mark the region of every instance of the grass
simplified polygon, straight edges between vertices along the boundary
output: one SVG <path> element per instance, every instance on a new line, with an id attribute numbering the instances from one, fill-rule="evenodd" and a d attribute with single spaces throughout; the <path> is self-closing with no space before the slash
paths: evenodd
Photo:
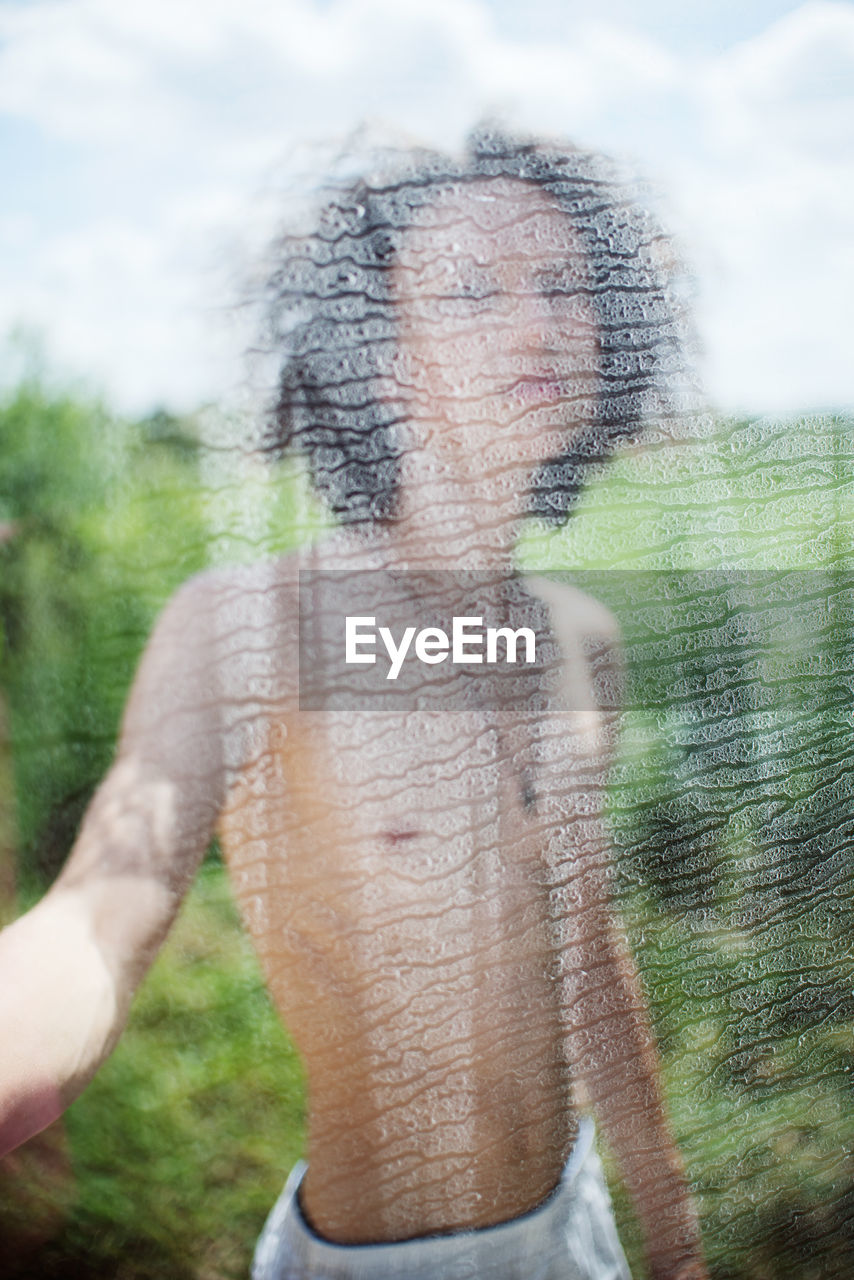
<path id="1" fill-rule="evenodd" d="M 784 742 L 779 774 L 760 805 L 749 771 L 732 765 L 727 796 L 714 751 L 701 768 L 697 731 L 639 707 L 628 716 L 614 805 L 623 857 L 621 880 L 628 925 L 656 1022 L 673 1123 L 696 1185 L 715 1280 L 819 1280 L 854 1273 L 854 965 L 850 958 L 851 886 L 842 818 L 848 821 L 848 784 L 818 803 L 823 779 L 849 776 L 851 721 L 837 700 L 805 735 L 802 708 L 777 714 L 774 741 Z M 59 1130 L 36 1151 L 0 1169 L 0 1277 L 113 1280 L 225 1280 L 246 1276 L 255 1239 L 302 1142 L 304 1093 L 300 1064 L 270 1005 L 249 941 L 240 927 L 222 866 L 213 858 L 204 866 L 172 934 L 140 993 L 121 1044 Z M 847 453 L 851 424 L 824 416 L 785 427 L 727 424 L 713 437 L 625 457 L 596 479 L 564 531 L 529 533 L 521 555 L 526 568 L 626 569 L 821 568 L 847 563 L 854 534 L 854 466 Z M 293 534 L 293 501 L 276 504 L 271 496 L 267 536 L 277 544 Z M 615 1194 L 631 1259 L 637 1260 L 637 1233 L 618 1187 Z M 790 830 L 771 813 L 779 799 L 799 821 Z M 244 538 L 248 554 L 258 549 L 258 516 Z M 699 834 L 693 842 L 679 815 L 688 812 Z"/>
<path id="2" fill-rule="evenodd" d="M 119 1047 L 65 1118 L 72 1170 L 62 1185 L 44 1190 L 68 1212 L 56 1237 L 39 1251 L 39 1275 L 130 1280 L 226 1280 L 247 1275 L 254 1241 L 300 1149 L 303 1129 L 303 1082 L 300 1064 L 270 1004 L 251 946 L 239 924 L 222 867 L 213 860 L 205 865 L 162 952 L 141 989 Z M 18 1228 L 15 1195 L 50 1219 L 50 1208 L 36 1190 L 7 1183 L 0 1185 L 0 1227 L 7 1236 Z"/>

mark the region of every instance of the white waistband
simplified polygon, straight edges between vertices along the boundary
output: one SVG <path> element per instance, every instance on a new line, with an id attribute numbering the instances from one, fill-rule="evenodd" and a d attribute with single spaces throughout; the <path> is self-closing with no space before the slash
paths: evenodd
<path id="1" fill-rule="evenodd" d="M 269 1218 L 256 1251 L 252 1280 L 404 1280 L 478 1280 L 555 1275 L 628 1277 L 616 1234 L 598 1159 L 593 1149 L 594 1129 L 592 1121 L 583 1119 L 573 1148 L 558 1185 L 543 1202 L 525 1214 L 491 1227 L 460 1231 L 390 1243 L 341 1245 L 322 1239 L 311 1229 L 300 1210 L 297 1193 L 307 1167 L 302 1160 L 294 1167 L 281 1196 Z M 569 1254 L 572 1250 L 572 1236 L 580 1234 L 591 1239 L 602 1265 L 591 1271 L 577 1269 Z M 545 1269 L 533 1264 L 538 1259 Z M 582 1252 L 592 1252 L 586 1244 Z"/>

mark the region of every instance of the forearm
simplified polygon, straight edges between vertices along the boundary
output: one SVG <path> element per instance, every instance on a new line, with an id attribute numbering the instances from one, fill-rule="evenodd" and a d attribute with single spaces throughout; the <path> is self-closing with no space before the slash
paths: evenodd
<path id="1" fill-rule="evenodd" d="M 604 922 L 593 946 L 588 949 L 589 962 L 581 968 L 586 980 L 579 987 L 575 1004 L 576 1059 L 606 1140 L 614 1154 L 644 1232 L 653 1277 L 703 1276 L 702 1255 L 696 1211 L 686 1183 L 683 1163 L 671 1133 L 661 1092 L 659 1063 L 635 967 L 618 931 Z"/>
<path id="2" fill-rule="evenodd" d="M 0 933 L 0 1155 L 13 1148 L 53 1121 L 83 1089 L 115 1043 L 124 1021 L 129 1001 L 120 990 L 120 984 L 95 938 L 82 901 L 74 892 L 54 888 L 34 909 Z"/>

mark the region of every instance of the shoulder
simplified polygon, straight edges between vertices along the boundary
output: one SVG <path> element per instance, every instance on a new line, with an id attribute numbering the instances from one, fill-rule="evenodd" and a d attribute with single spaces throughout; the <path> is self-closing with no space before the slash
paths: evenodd
<path id="1" fill-rule="evenodd" d="M 298 557 L 288 557 L 256 565 L 206 571 L 188 580 L 167 602 L 146 646 L 126 708 L 123 726 L 124 745 L 176 733 L 182 725 L 188 730 L 228 736 L 232 725 L 286 699 L 295 690 L 298 667 Z"/>
<path id="2" fill-rule="evenodd" d="M 567 582 L 538 575 L 525 578 L 525 586 L 547 605 L 554 628 L 561 639 L 596 638 L 602 643 L 618 649 L 621 643 L 619 623 L 614 614 L 596 598 Z"/>
<path id="3" fill-rule="evenodd" d="M 232 627 L 241 628 L 263 623 L 269 619 L 272 610 L 288 613 L 297 607 L 300 557 L 293 555 L 256 564 L 209 570 L 193 576 L 174 593 L 161 614 L 153 638 L 172 631 L 186 629 L 188 637 L 225 636 Z"/>
<path id="4" fill-rule="evenodd" d="M 298 632 L 299 589 L 300 571 L 305 566 L 302 557 L 297 553 L 269 561 L 206 571 L 192 577 L 173 595 L 160 616 L 150 643 L 157 645 L 180 638 L 182 648 L 191 652 L 210 651 L 213 646 L 220 661 L 244 652 L 267 648 L 284 634 Z"/>
<path id="5" fill-rule="evenodd" d="M 589 594 L 566 582 L 538 576 L 525 579 L 526 588 L 543 601 L 548 610 L 552 630 L 559 649 L 562 672 L 561 685 L 568 704 L 574 711 L 593 714 L 598 724 L 603 715 L 617 711 L 623 704 L 623 668 L 621 635 L 618 620 L 608 608 Z"/>
<path id="6" fill-rule="evenodd" d="M 301 576 L 307 572 L 346 571 L 373 568 L 370 553 L 359 541 L 341 532 L 314 547 L 263 562 L 206 571 L 189 579 L 171 598 L 159 617 L 144 654 L 126 712 L 126 725 L 144 725 L 153 732 L 165 716 L 182 712 L 210 719 L 215 710 L 218 732 L 230 736 L 231 727 L 263 720 L 295 707 L 298 697 Z"/>

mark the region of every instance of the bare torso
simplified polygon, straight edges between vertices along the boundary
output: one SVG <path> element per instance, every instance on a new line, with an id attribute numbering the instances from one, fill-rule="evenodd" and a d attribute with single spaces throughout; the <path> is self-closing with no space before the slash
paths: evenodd
<path id="1" fill-rule="evenodd" d="M 232 650 L 230 705 L 240 707 L 240 681 L 257 699 L 249 715 L 233 717 L 243 733 L 220 830 L 237 899 L 264 966 L 274 1000 L 303 1057 L 309 1088 L 308 1174 L 302 1191 L 304 1209 L 320 1234 L 337 1241 L 389 1240 L 503 1221 L 534 1206 L 555 1187 L 575 1132 L 567 1042 L 566 956 L 575 846 L 590 835 L 581 812 L 601 781 L 590 759 L 596 724 L 588 712 L 531 715 L 487 706 L 463 711 L 299 712 L 296 704 L 295 563 L 283 561 L 226 592 L 224 644 Z"/>

